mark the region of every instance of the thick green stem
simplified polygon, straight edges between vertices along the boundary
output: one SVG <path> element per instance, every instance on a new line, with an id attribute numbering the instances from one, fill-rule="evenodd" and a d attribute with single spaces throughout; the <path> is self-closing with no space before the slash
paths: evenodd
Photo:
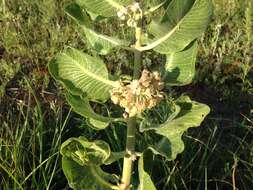
<path id="1" fill-rule="evenodd" d="M 133 77 L 134 79 L 138 79 L 140 76 L 141 67 L 142 59 L 142 53 L 140 51 L 136 50 L 135 49 L 134 56 L 134 70 Z M 136 35 L 135 33 L 136 39 L 135 48 L 137 49 L 141 47 L 141 39 L 142 29 L 141 27 L 137 27 L 136 30 Z"/>
<path id="2" fill-rule="evenodd" d="M 137 125 L 135 116 L 128 119 L 127 126 L 127 133 L 126 150 L 126 154 L 124 158 L 123 169 L 122 177 L 121 182 L 121 190 L 130 190 L 131 186 L 131 180 L 133 164 L 136 158 L 135 151 L 135 143 L 136 129 Z M 134 69 L 133 78 L 137 80 L 140 76 L 141 69 L 142 55 L 140 51 L 136 50 L 134 53 Z M 141 26 L 136 28 L 136 40 L 135 47 L 136 49 L 140 47 L 141 47 L 141 36 L 142 30 Z"/>
<path id="3" fill-rule="evenodd" d="M 135 118 L 131 117 L 133 118 L 129 118 L 127 124 L 127 135 L 126 150 L 126 154 L 124 158 L 124 161 L 123 170 L 121 182 L 122 182 L 121 189 L 124 190 L 129 190 L 130 188 L 132 171 L 133 161 L 134 161 L 133 157 L 135 149 L 135 140 L 136 126 L 136 122 Z"/>

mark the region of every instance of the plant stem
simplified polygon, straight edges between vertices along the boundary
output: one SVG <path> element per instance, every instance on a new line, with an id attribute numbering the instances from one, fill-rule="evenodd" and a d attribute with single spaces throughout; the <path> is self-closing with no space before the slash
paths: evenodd
<path id="1" fill-rule="evenodd" d="M 5 1 L 6 0 L 2 0 L 2 10 L 4 17 L 6 15 L 6 11 L 5 6 L 6 6 Z"/>
<path id="2" fill-rule="evenodd" d="M 131 154 L 133 154 L 135 150 L 135 140 L 136 126 L 136 122 L 135 118 L 131 117 L 133 118 L 129 118 L 127 124 L 127 134 L 126 151 L 126 155 L 124 158 L 123 172 L 121 181 L 122 183 L 121 189 L 124 190 L 129 190 L 130 188 L 132 171 L 133 159 Z"/>
<path id="3" fill-rule="evenodd" d="M 136 129 L 137 125 L 135 117 L 132 117 L 128 119 L 127 126 L 127 135 L 126 150 L 126 154 L 124 158 L 123 169 L 123 170 L 120 189 L 123 190 L 130 190 L 131 186 L 131 177 L 132 173 L 133 163 L 136 158 L 135 153 L 135 147 Z M 142 57 L 141 51 L 135 50 L 134 55 L 134 68 L 133 79 L 138 79 L 140 76 Z M 140 27 L 136 27 L 136 34 L 135 36 L 136 40 L 135 47 L 136 49 L 140 47 L 141 47 L 141 32 L 142 34 L 141 22 L 139 26 Z"/>
<path id="4" fill-rule="evenodd" d="M 140 76 L 141 67 L 142 57 L 142 53 L 140 51 L 136 50 L 135 49 L 134 56 L 134 68 L 133 79 L 138 79 Z M 136 30 L 135 38 L 136 38 L 135 48 L 137 49 L 141 47 L 141 39 L 142 29 L 141 27 L 137 27 Z"/>

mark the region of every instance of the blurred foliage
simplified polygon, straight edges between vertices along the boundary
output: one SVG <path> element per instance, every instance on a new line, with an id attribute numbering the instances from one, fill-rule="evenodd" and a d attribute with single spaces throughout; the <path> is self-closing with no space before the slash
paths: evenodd
<path id="1" fill-rule="evenodd" d="M 224 99 L 236 99 L 240 96 L 249 95 L 253 95 L 253 89 L 252 85 L 253 79 L 253 65 L 252 61 L 253 57 L 253 42 L 252 38 L 253 16 L 253 6 L 251 1 L 222 1 L 214 0 L 215 10 L 213 20 L 208 32 L 203 38 L 201 42 L 202 47 L 199 53 L 199 58 L 198 71 L 196 79 L 199 83 L 207 85 L 212 88 L 215 88 L 216 92 L 220 93 L 220 97 Z"/>

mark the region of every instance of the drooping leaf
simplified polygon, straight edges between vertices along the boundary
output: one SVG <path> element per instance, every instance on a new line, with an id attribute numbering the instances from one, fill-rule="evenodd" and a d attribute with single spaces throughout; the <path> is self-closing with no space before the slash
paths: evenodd
<path id="1" fill-rule="evenodd" d="M 144 159 L 144 155 L 142 155 L 139 159 L 138 163 L 138 167 L 139 177 L 140 183 L 138 187 L 138 190 L 156 190 L 156 188 L 154 184 L 153 183 L 151 178 L 147 172 L 146 170 L 145 172 Z"/>
<path id="2" fill-rule="evenodd" d="M 77 163 L 71 159 L 67 158 L 68 157 L 63 157 L 62 160 L 62 165 L 63 171 L 68 181 L 70 187 L 75 190 L 111 190 L 111 189 L 108 185 L 104 184 L 101 180 L 101 178 L 104 180 L 113 180 L 113 176 L 106 173 L 102 171 L 100 167 L 92 165 L 86 166 L 82 166 Z"/>
<path id="3" fill-rule="evenodd" d="M 105 164 L 107 165 L 119 160 L 120 159 L 124 157 L 125 153 L 126 152 L 111 152 L 109 145 L 105 142 L 101 140 L 97 140 L 92 142 L 87 140 L 85 137 L 80 136 L 79 138 L 74 137 L 69 139 L 62 144 L 60 152 L 61 152 L 62 156 L 71 159 L 80 165 L 84 166 L 85 165 L 95 165 L 99 166 Z"/>
<path id="4" fill-rule="evenodd" d="M 110 157 L 110 153 L 111 153 L 109 145 L 105 142 L 100 140 L 97 140 L 93 142 L 88 141 L 85 137 L 80 137 L 78 138 L 71 138 L 64 142 L 61 147 L 61 151 L 60 151 L 63 156 L 71 159 L 78 163 L 78 164 L 83 166 L 86 165 L 101 165 Z"/>
<path id="5" fill-rule="evenodd" d="M 60 54 L 53 60 L 49 64 L 49 70 L 53 77 L 63 83 L 67 89 L 72 94 L 81 96 L 86 94 L 89 99 L 94 100 L 106 101 L 109 97 L 111 88 L 116 87 L 116 82 L 109 80 L 108 76 L 108 72 L 106 67 L 102 60 L 81 52 L 73 48 L 68 48 L 66 51 Z"/>
<path id="6" fill-rule="evenodd" d="M 204 32 L 210 20 L 212 12 L 212 4 L 211 0 L 172 0 L 167 9 L 166 13 L 160 22 L 152 21 L 149 27 L 149 33 L 154 36 L 154 39 L 150 41 L 150 43 L 143 47 L 139 48 L 142 51 L 146 50 L 153 49 L 158 52 L 164 54 L 181 51 Z"/>
<path id="7" fill-rule="evenodd" d="M 123 6 L 126 6 L 132 3 L 134 1 L 132 0 L 76 0 L 76 1 L 80 6 L 85 8 L 91 12 L 102 16 L 107 17 L 117 16 L 117 12 L 122 9 Z"/>
<path id="8" fill-rule="evenodd" d="M 111 37 L 106 35 L 100 34 L 94 30 L 88 15 L 82 9 L 78 4 L 74 3 L 72 4 L 71 4 L 65 8 L 66 13 L 72 18 L 80 25 L 81 29 L 81 34 L 86 37 L 85 38 L 85 39 L 87 43 L 88 41 L 92 48 L 102 55 L 105 55 L 109 53 L 116 47 L 127 47 L 130 43 L 123 40 L 118 39 L 114 37 Z"/>
<path id="9" fill-rule="evenodd" d="M 86 189 L 93 190 L 109 190 L 112 186 L 116 187 L 116 185 L 111 184 L 111 182 L 115 183 L 118 182 L 118 177 L 104 172 L 100 167 L 100 166 L 104 164 L 108 165 L 124 157 L 124 152 L 111 152 L 109 145 L 105 141 L 97 140 L 93 142 L 88 141 L 85 137 L 80 137 L 78 138 L 71 138 L 64 142 L 61 147 L 60 151 L 63 157 L 62 160 L 62 167 L 65 174 L 68 180 L 70 187 L 76 190 Z"/>
<path id="10" fill-rule="evenodd" d="M 150 148 L 155 154 L 159 154 L 163 156 L 168 160 L 172 160 L 176 158 L 177 154 L 181 153 L 184 149 L 184 144 L 181 138 L 183 134 L 188 128 L 195 127 L 199 126 L 206 116 L 210 111 L 210 108 L 206 105 L 190 100 L 190 98 L 186 96 L 183 96 L 177 100 L 176 103 L 180 108 L 180 111 L 174 119 L 170 119 L 162 124 L 156 124 L 148 123 L 140 125 L 140 131 L 144 132 L 145 131 L 154 130 L 156 134 L 163 136 L 159 142 Z"/>
<path id="11" fill-rule="evenodd" d="M 166 55 L 165 74 L 164 79 L 166 83 L 167 84 L 171 86 L 179 86 L 186 85 L 190 83 L 191 83 L 195 73 L 195 65 L 197 53 L 197 42 L 194 42 L 187 47 L 187 48 L 180 52 L 178 52 L 170 53 Z"/>
<path id="12" fill-rule="evenodd" d="M 66 99 L 73 109 L 76 112 L 89 120 L 89 121 L 93 126 L 96 130 L 100 130 L 104 129 L 108 126 L 110 122 L 117 121 L 124 121 L 124 119 L 122 118 L 116 118 L 106 117 L 95 113 L 90 105 L 89 101 L 87 97 L 82 97 L 73 95 L 69 93 L 66 93 Z"/>

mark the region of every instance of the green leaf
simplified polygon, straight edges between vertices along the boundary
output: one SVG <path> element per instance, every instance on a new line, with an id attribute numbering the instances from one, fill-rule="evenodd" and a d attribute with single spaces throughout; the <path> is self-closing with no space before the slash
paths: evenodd
<path id="1" fill-rule="evenodd" d="M 93 124 L 93 125 L 96 130 L 101 130 L 106 128 L 109 124 L 109 123 L 113 121 L 113 119 L 111 118 L 102 116 L 94 112 L 90 105 L 88 98 L 80 98 L 79 96 L 75 96 L 69 93 L 66 93 L 66 99 L 73 109 L 76 112 L 89 120 L 90 123 Z"/>
<path id="2" fill-rule="evenodd" d="M 96 130 L 100 130 L 104 129 L 108 126 L 110 122 L 123 121 L 125 120 L 122 118 L 117 118 L 105 117 L 94 112 L 91 106 L 90 105 L 88 98 L 84 97 L 81 98 L 81 97 L 73 95 L 69 93 L 66 93 L 66 98 L 69 104 L 70 104 L 74 111 L 81 115 L 89 120 L 89 121 L 93 126 Z"/>
<path id="3" fill-rule="evenodd" d="M 69 4 L 69 5 L 65 7 L 65 11 L 71 18 L 75 20 L 78 24 L 87 26 L 91 27 L 92 24 L 89 18 L 89 17 L 78 4 L 74 3 L 73 3 Z"/>
<path id="4" fill-rule="evenodd" d="M 69 139 L 62 144 L 61 149 L 60 151 L 63 156 L 73 160 L 74 161 L 80 165 L 84 166 L 87 165 L 96 165 L 100 166 L 100 165 L 104 164 L 108 165 L 124 157 L 125 153 L 126 152 L 111 152 L 109 145 L 105 142 L 101 140 L 97 140 L 92 142 L 89 141 L 84 137 L 81 136 L 77 138 L 74 137 Z"/>
<path id="5" fill-rule="evenodd" d="M 101 130 L 107 128 L 109 124 L 109 122 L 105 122 L 98 120 L 94 120 L 96 119 L 89 118 L 89 120 L 88 118 L 89 122 L 92 126 L 92 128 L 94 128 L 96 130 Z"/>
<path id="6" fill-rule="evenodd" d="M 110 95 L 110 91 L 112 88 L 117 86 L 115 82 L 108 79 L 108 72 L 106 67 L 102 60 L 98 58 L 92 57 L 89 55 L 72 48 L 68 48 L 66 51 L 60 54 L 53 60 L 49 64 L 49 70 L 52 75 L 55 79 L 60 81 L 64 84 L 68 91 L 72 94 L 81 96 L 86 95 L 89 99 L 94 100 L 106 101 Z"/>
<path id="7" fill-rule="evenodd" d="M 68 181 L 70 187 L 74 189 L 75 190 L 111 190 L 111 188 L 100 179 L 102 179 L 106 181 L 112 180 L 114 177 L 111 175 L 107 174 L 101 170 L 102 169 L 98 167 L 93 165 L 86 166 L 82 166 L 77 163 L 71 159 L 67 158 L 68 157 L 63 157 L 62 160 L 62 165 L 63 171 Z"/>
<path id="8" fill-rule="evenodd" d="M 163 136 L 163 138 L 154 146 L 150 148 L 155 154 L 159 154 L 163 156 L 168 160 L 172 160 L 176 158 L 177 154 L 181 153 L 184 149 L 184 144 L 181 138 L 183 134 L 188 128 L 195 127 L 199 126 L 206 116 L 210 112 L 210 108 L 206 105 L 193 101 L 192 102 L 188 96 L 183 96 L 177 100 L 176 103 L 180 108 L 180 110 L 176 117 L 174 115 L 174 119 L 169 118 L 165 123 L 161 124 L 154 124 L 143 121 L 145 122 L 139 127 L 141 132 L 152 130 L 154 130 L 156 134 Z"/>
<path id="9" fill-rule="evenodd" d="M 78 164 L 83 166 L 92 164 L 95 165 L 101 165 L 110 157 L 110 153 L 111 153 L 109 145 L 105 142 L 100 140 L 97 140 L 93 142 L 89 142 L 85 137 L 81 137 L 77 138 L 71 138 L 64 142 L 61 147 L 61 151 L 60 151 L 63 156 L 71 159 L 78 163 Z"/>
<path id="10" fill-rule="evenodd" d="M 96 32 L 95 31 L 85 27 L 86 26 L 82 26 L 83 31 L 82 35 L 85 35 L 87 41 L 92 47 L 94 49 L 100 54 L 102 55 L 106 55 L 111 52 L 113 52 L 111 51 L 117 47 L 119 47 L 126 48 L 130 43 L 116 38 L 100 34 Z"/>
<path id="11" fill-rule="evenodd" d="M 118 177 L 104 172 L 100 167 L 100 166 L 104 164 L 108 165 L 124 157 L 125 153 L 123 152 L 111 152 L 109 145 L 105 141 L 97 140 L 93 142 L 88 141 L 85 137 L 80 137 L 78 138 L 71 138 L 64 142 L 61 147 L 60 151 L 63 157 L 62 160 L 62 167 L 65 174 L 68 180 L 70 187 L 76 190 L 84 190 L 88 189 L 91 190 L 107 190 L 115 189 L 118 187 L 110 182 L 118 183 Z"/>
<path id="12" fill-rule="evenodd" d="M 147 1 L 143 2 L 143 7 L 142 7 L 145 11 L 144 10 L 144 15 L 146 15 L 150 14 L 154 12 L 165 5 L 167 2 L 167 0 L 145 0 Z"/>
<path id="13" fill-rule="evenodd" d="M 76 1 L 80 6 L 85 8 L 91 12 L 102 16 L 107 17 L 117 16 L 117 12 L 122 9 L 123 6 L 126 6 L 132 3 L 134 1 L 132 0 L 76 0 Z"/>
<path id="14" fill-rule="evenodd" d="M 107 165 L 113 164 L 112 163 L 117 161 L 123 158 L 124 158 L 125 154 L 125 151 L 121 151 L 123 152 L 111 152 L 110 157 L 106 160 L 104 164 Z"/>
<path id="15" fill-rule="evenodd" d="M 193 42 L 192 44 L 182 51 L 180 52 L 176 52 L 168 54 L 165 56 L 167 57 L 165 67 L 165 73 L 164 80 L 168 85 L 173 86 L 179 86 L 186 85 L 192 82 L 192 80 L 195 74 L 195 65 L 197 53 L 197 42 Z"/>
<path id="16" fill-rule="evenodd" d="M 201 36 L 201 35 L 205 30 L 210 20 L 212 13 L 212 0 L 195 0 L 195 2 L 192 0 L 172 0 L 167 9 L 166 13 L 160 22 L 152 21 L 149 27 L 149 32 L 154 38 L 150 43 L 143 47 L 138 49 L 142 51 L 146 50 L 153 49 L 158 52 L 163 54 L 167 54 L 173 52 L 177 52 L 182 50 L 192 42 L 192 41 Z"/>
<path id="17" fill-rule="evenodd" d="M 156 188 L 152 181 L 151 177 L 149 175 L 145 170 L 144 163 L 144 156 L 142 153 L 142 155 L 139 159 L 138 163 L 138 167 L 139 177 L 140 183 L 138 187 L 138 190 L 156 190 Z"/>
<path id="18" fill-rule="evenodd" d="M 71 4 L 65 8 L 66 13 L 77 22 L 80 26 L 82 31 L 81 30 L 81 35 L 85 36 L 86 42 L 88 42 L 94 50 L 96 50 L 99 54 L 104 55 L 105 55 L 111 52 L 114 48 L 119 47 L 126 47 L 131 43 L 116 38 L 101 34 L 97 33 L 92 26 L 91 22 L 88 15 L 82 9 L 78 4 L 72 3 L 74 4 Z"/>

